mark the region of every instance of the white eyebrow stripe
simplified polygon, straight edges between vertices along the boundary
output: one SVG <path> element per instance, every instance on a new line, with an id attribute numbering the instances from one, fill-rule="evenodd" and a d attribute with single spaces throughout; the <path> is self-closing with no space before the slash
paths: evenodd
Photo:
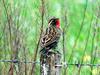
<path id="1" fill-rule="evenodd" d="M 51 20 L 49 24 L 50 25 L 53 20 Z"/>

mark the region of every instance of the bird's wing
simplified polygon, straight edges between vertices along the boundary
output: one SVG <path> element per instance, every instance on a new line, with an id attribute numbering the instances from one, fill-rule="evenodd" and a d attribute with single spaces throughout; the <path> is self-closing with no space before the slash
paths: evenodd
<path id="1" fill-rule="evenodd" d="M 42 37 L 40 43 L 41 47 L 45 47 L 53 43 L 54 42 L 59 40 L 61 34 L 60 33 L 57 29 L 53 27 L 48 27 L 50 28 L 47 28 L 45 33 Z"/>

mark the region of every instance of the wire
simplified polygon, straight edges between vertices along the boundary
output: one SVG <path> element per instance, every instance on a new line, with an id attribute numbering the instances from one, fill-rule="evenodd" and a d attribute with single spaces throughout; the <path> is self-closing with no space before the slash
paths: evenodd
<path id="1" fill-rule="evenodd" d="M 8 63 L 6 62 L 15 63 L 39 63 L 41 62 L 35 61 L 36 62 L 32 61 L 25 61 L 13 60 L 0 60 L 0 62 Z"/>
<path id="2" fill-rule="evenodd" d="M 100 66 L 100 64 L 89 64 L 91 63 L 87 64 L 89 63 L 85 64 L 74 63 L 70 63 L 62 62 L 62 64 L 58 65 L 54 65 L 57 66 L 78 66 L 76 67 L 83 66 L 96 66 L 96 67 Z M 40 62 L 38 61 L 33 62 L 35 61 L 26 61 L 14 60 L 0 60 L 0 62 L 7 63 L 25 63 L 29 64 L 33 63 L 40 64 Z M 64 64 L 65 63 L 67 64 Z"/>

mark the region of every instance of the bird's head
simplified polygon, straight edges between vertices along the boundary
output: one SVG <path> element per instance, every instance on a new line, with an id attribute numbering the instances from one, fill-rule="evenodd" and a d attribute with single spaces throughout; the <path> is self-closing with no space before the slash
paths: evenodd
<path id="1" fill-rule="evenodd" d="M 50 19 L 48 23 L 50 25 L 54 26 L 58 28 L 60 28 L 60 22 L 59 18 L 56 18 L 54 17 Z"/>

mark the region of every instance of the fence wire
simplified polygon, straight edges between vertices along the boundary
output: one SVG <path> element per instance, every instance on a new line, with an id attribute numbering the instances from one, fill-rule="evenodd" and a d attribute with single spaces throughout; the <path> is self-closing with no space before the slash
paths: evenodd
<path id="1" fill-rule="evenodd" d="M 92 64 L 88 63 L 84 64 L 76 63 L 71 63 L 63 62 L 59 65 L 54 65 L 56 66 L 60 66 L 58 67 L 63 66 L 67 66 L 65 67 L 70 66 L 78 66 L 76 67 L 85 66 L 96 66 L 96 67 L 100 66 L 100 64 Z M 26 61 L 14 60 L 0 60 L 0 62 L 5 63 L 23 63 L 32 64 L 33 63 L 40 64 L 40 61 Z"/>

